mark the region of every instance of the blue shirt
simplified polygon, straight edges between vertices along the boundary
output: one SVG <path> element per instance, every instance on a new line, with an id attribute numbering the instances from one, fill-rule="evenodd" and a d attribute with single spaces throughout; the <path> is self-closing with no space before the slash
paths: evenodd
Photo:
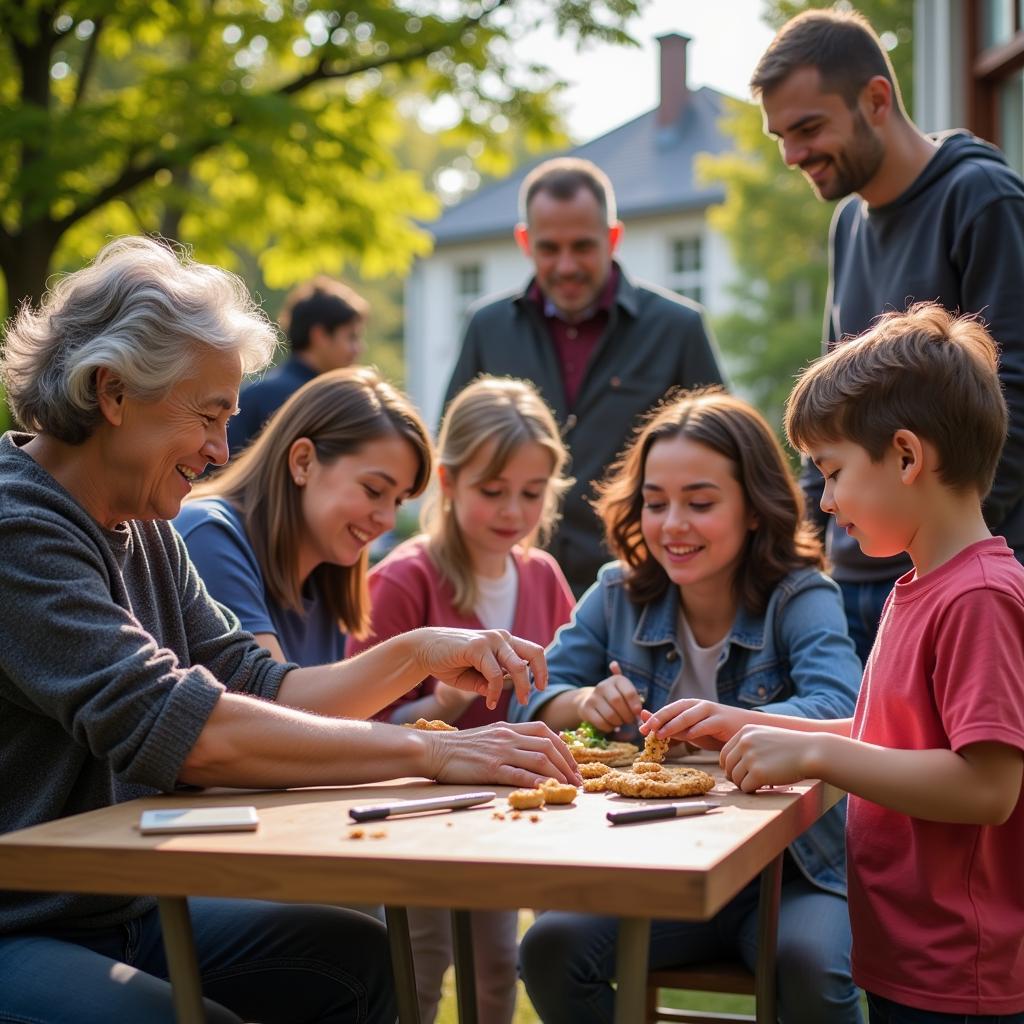
<path id="1" fill-rule="evenodd" d="M 275 635 L 286 658 L 303 667 L 340 661 L 344 655 L 344 637 L 311 577 L 302 595 L 304 614 L 282 607 L 268 594 L 256 555 L 237 510 L 224 499 L 211 497 L 185 504 L 173 523 L 185 542 L 190 556 L 211 596 L 234 613 L 245 631 Z"/>
<path id="2" fill-rule="evenodd" d="M 853 714 L 861 677 L 861 666 L 848 632 L 839 589 L 827 576 L 811 568 L 792 571 L 777 584 L 761 616 L 740 608 L 720 657 L 716 674 L 719 702 L 777 714 L 820 719 L 845 718 Z M 666 705 L 685 650 L 678 636 L 679 589 L 670 585 L 662 597 L 646 605 L 636 605 L 627 594 L 622 566 L 612 562 L 601 569 L 597 581 L 580 600 L 569 624 L 561 628 L 547 652 L 549 682 L 546 690 L 532 693 L 527 705 L 510 707 L 512 720 L 534 720 L 545 703 L 559 694 L 597 683 L 609 675 L 609 661 L 616 660 L 652 713 Z M 845 895 L 845 800 L 791 844 L 792 855 L 808 879 L 827 891 Z"/>
<path id="3" fill-rule="evenodd" d="M 228 425 L 228 439 L 231 457 L 237 456 L 261 430 L 268 419 L 292 394 L 317 375 L 316 371 L 293 354 L 289 359 L 262 378 L 247 385 L 241 390 L 239 401 L 239 413 L 230 419 Z"/>

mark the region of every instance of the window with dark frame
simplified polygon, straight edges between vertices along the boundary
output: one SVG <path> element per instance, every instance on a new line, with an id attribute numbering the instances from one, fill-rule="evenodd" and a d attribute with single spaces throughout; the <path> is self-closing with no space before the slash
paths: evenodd
<path id="1" fill-rule="evenodd" d="M 968 49 L 968 127 L 977 134 L 999 146 L 1018 173 L 1024 174 L 1024 0 L 967 0 L 964 6 Z"/>
<path id="2" fill-rule="evenodd" d="M 468 263 L 459 265 L 455 269 L 455 297 L 458 316 L 464 320 L 467 316 L 470 307 L 483 293 L 483 269 L 481 263 Z"/>
<path id="3" fill-rule="evenodd" d="M 694 235 L 672 239 L 670 243 L 669 256 L 669 287 L 681 295 L 699 303 L 703 301 L 703 248 L 701 235 Z"/>

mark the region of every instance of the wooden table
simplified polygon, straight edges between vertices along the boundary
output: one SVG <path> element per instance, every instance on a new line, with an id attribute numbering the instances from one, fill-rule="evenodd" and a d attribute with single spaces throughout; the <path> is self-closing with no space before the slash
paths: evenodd
<path id="1" fill-rule="evenodd" d="M 533 907 L 622 916 L 617 973 L 616 1022 L 642 1021 L 651 918 L 707 920 L 762 871 L 759 1020 L 774 1021 L 774 943 L 781 855 L 787 845 L 843 796 L 840 791 L 816 781 L 753 795 L 745 795 L 720 779 L 709 799 L 720 802 L 720 809 L 695 817 L 612 827 L 603 817 L 610 808 L 643 804 L 603 794 L 581 794 L 575 805 L 510 816 L 501 787 L 442 786 L 416 779 L 371 786 L 267 792 L 210 792 L 138 800 L 0 836 L 0 879 L 6 889 L 158 896 L 179 1022 L 202 1022 L 199 984 L 185 896 L 207 896 L 331 903 L 381 903 L 387 908 L 401 1021 L 417 1020 L 404 907 L 453 907 L 460 1021 L 475 1021 L 468 929 L 468 910 Z M 141 810 L 148 808 L 251 803 L 259 809 L 260 829 L 254 833 L 142 837 L 136 828 Z M 346 814 L 349 806 L 486 788 L 498 792 L 496 805 L 399 819 L 354 828 Z"/>

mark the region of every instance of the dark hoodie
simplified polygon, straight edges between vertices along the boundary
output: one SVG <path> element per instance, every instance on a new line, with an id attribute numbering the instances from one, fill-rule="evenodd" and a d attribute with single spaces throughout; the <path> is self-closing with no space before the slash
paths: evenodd
<path id="1" fill-rule="evenodd" d="M 829 348 L 867 330 L 878 315 L 891 310 L 904 311 L 913 301 L 935 300 L 951 311 L 979 314 L 1000 346 L 1000 373 L 1010 414 L 1010 432 L 983 512 L 991 529 L 1004 537 L 1020 559 L 1024 554 L 1024 181 L 1007 165 L 1000 151 L 963 130 L 933 136 L 941 145 L 915 182 L 893 202 L 873 208 L 855 194 L 836 209 L 830 237 L 830 287 L 826 305 L 825 344 Z M 911 565 L 905 556 L 877 560 L 863 555 L 855 540 L 829 522 L 828 543 L 835 579 L 853 582 L 893 580 Z M 810 465 L 802 480 L 810 511 L 817 512 L 822 490 L 821 475 Z"/>

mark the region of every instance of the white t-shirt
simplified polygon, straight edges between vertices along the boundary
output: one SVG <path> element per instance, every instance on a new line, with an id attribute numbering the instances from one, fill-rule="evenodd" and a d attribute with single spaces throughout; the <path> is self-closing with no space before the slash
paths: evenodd
<path id="1" fill-rule="evenodd" d="M 684 613 L 680 609 L 677 627 L 677 633 L 681 648 L 681 669 L 668 697 L 668 703 L 683 698 L 695 698 L 718 701 L 717 676 L 719 660 L 728 640 L 728 634 L 710 647 L 702 647 L 697 643 Z"/>
<path id="2" fill-rule="evenodd" d="M 514 560 L 510 554 L 504 574 L 499 578 L 476 577 L 477 595 L 474 611 L 484 628 L 511 630 L 514 620 L 517 602 L 519 581 Z"/>

